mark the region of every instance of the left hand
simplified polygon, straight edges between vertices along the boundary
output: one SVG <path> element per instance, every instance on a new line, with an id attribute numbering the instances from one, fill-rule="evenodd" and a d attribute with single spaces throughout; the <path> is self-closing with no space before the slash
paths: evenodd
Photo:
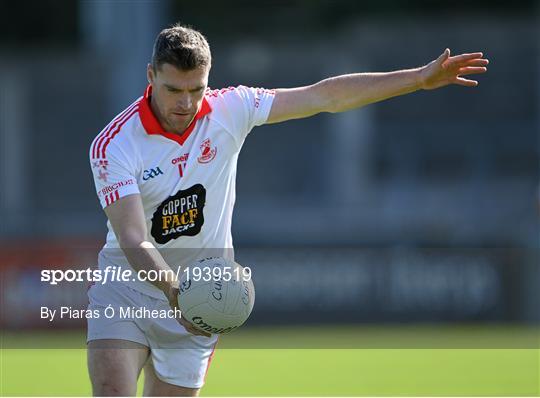
<path id="1" fill-rule="evenodd" d="M 441 87 L 452 84 L 462 85 L 468 87 L 474 87 L 478 85 L 478 81 L 466 79 L 460 76 L 483 73 L 487 72 L 488 59 L 484 59 L 482 52 L 471 53 L 454 56 L 450 56 L 450 50 L 446 49 L 438 58 L 420 69 L 420 88 L 427 90 L 435 89 Z"/>

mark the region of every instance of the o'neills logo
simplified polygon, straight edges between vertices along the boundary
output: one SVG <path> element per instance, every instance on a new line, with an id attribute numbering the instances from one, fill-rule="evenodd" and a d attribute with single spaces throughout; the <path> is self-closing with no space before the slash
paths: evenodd
<path id="1" fill-rule="evenodd" d="M 223 328 L 218 328 L 211 325 L 205 322 L 202 317 L 198 316 L 194 316 L 191 318 L 191 322 L 198 328 L 204 331 L 215 334 L 224 334 L 229 332 L 237 328 L 239 326 L 235 326 Z"/>
<path id="2" fill-rule="evenodd" d="M 203 142 L 200 146 L 201 151 L 202 153 L 197 159 L 199 163 L 207 163 L 213 160 L 215 157 L 217 153 L 217 147 L 211 148 L 210 138 L 203 141 Z"/>
<path id="3" fill-rule="evenodd" d="M 151 234 L 157 243 L 162 244 L 166 243 L 181 236 L 194 236 L 199 233 L 204 223 L 204 217 L 203 210 L 206 198 L 206 191 L 202 184 L 197 184 L 186 190 L 180 190 L 174 195 L 166 199 L 156 210 L 153 215 L 152 222 Z"/>

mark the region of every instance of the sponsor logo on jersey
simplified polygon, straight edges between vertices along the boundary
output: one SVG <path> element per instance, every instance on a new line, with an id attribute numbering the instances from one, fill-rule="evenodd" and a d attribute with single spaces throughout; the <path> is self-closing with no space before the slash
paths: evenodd
<path id="1" fill-rule="evenodd" d="M 212 148 L 211 145 L 210 139 L 207 139 L 203 141 L 204 142 L 200 145 L 201 153 L 201 154 L 197 159 L 199 163 L 208 163 L 214 159 L 217 153 L 217 149 L 216 147 Z"/>
<path id="2" fill-rule="evenodd" d="M 187 163 L 187 161 L 189 157 L 189 153 L 185 153 L 185 154 L 179 157 L 171 159 L 171 163 L 176 166 L 177 164 L 180 177 L 183 177 L 186 169 Z"/>
<path id="3" fill-rule="evenodd" d="M 275 95 L 275 90 L 266 89 L 258 88 L 256 92 L 255 100 L 254 105 L 255 108 L 259 108 L 261 102 L 261 98 L 266 94 Z"/>
<path id="4" fill-rule="evenodd" d="M 156 177 L 163 174 L 162 170 L 158 167 L 156 167 L 148 170 L 144 170 L 143 173 L 143 180 L 147 181 L 148 180 L 152 178 Z"/>
<path id="5" fill-rule="evenodd" d="M 169 197 L 159 205 L 152 217 L 152 223 L 151 234 L 157 243 L 164 244 L 173 239 L 183 236 L 195 236 L 200 232 L 204 221 L 203 209 L 205 204 L 206 196 L 206 190 L 202 184 L 197 184 L 185 190 L 180 190 L 174 195 Z"/>
<path id="6" fill-rule="evenodd" d="M 135 183 L 133 179 L 128 179 L 130 180 L 121 181 L 104 187 L 98 191 L 98 194 L 101 198 L 101 196 L 109 194 L 117 190 L 121 187 L 129 185 L 133 185 Z"/>

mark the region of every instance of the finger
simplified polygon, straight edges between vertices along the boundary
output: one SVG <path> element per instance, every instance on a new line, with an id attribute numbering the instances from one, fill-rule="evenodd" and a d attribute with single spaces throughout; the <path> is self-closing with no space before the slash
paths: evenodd
<path id="1" fill-rule="evenodd" d="M 188 332 L 194 335 L 205 336 L 205 337 L 209 337 L 212 336 L 208 333 L 195 328 L 196 327 L 190 326 L 185 329 L 188 331 Z"/>
<path id="2" fill-rule="evenodd" d="M 457 77 L 455 81 L 455 84 L 464 86 L 469 87 L 474 87 L 478 85 L 478 82 L 473 80 L 465 79 L 466 78 Z"/>
<path id="3" fill-rule="evenodd" d="M 200 335 L 208 337 L 212 336 L 211 335 L 211 334 L 205 331 L 203 331 L 197 328 L 192 324 L 189 322 L 187 322 L 187 326 L 185 326 L 187 330 L 191 333 L 196 335 Z"/>
<path id="4" fill-rule="evenodd" d="M 183 318 L 182 318 L 178 320 L 183 327 L 190 333 L 196 335 L 200 335 L 208 337 L 212 336 L 211 335 L 210 333 L 203 331 L 199 329 L 194 326 L 188 321 Z"/>
<path id="5" fill-rule="evenodd" d="M 483 57 L 483 53 L 481 52 L 477 52 L 475 53 L 468 53 L 455 56 L 454 56 L 449 59 L 453 62 L 460 62 L 467 61 L 475 59 L 479 59 Z"/>
<path id="6" fill-rule="evenodd" d="M 194 327 L 190 327 L 189 331 L 193 334 L 207 337 L 211 337 L 211 334 L 207 332 L 199 330 Z"/>
<path id="7" fill-rule="evenodd" d="M 489 60 L 487 59 L 472 59 L 474 60 L 470 60 L 465 63 L 465 66 L 486 66 L 489 64 Z"/>
<path id="8" fill-rule="evenodd" d="M 437 58 L 436 62 L 439 64 L 441 64 L 445 62 L 450 56 L 450 49 L 446 48 L 442 54 Z"/>
<path id="9" fill-rule="evenodd" d="M 466 75 L 483 73 L 487 72 L 487 68 L 483 67 L 463 67 L 458 70 L 458 74 L 461 75 Z"/>
<path id="10" fill-rule="evenodd" d="M 183 326 L 185 330 L 194 335 L 203 335 L 203 332 L 195 328 L 190 324 L 185 322 L 182 322 L 182 320 L 178 320 L 178 321 L 182 327 Z"/>

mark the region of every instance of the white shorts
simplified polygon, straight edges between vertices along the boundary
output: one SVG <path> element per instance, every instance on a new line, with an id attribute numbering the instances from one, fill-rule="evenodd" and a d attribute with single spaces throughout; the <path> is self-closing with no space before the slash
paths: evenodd
<path id="1" fill-rule="evenodd" d="M 89 318 L 87 341 L 106 339 L 117 339 L 130 341 L 142 344 L 149 347 L 155 371 L 158 378 L 167 383 L 189 388 L 199 388 L 203 386 L 208 368 L 218 339 L 218 335 L 213 335 L 209 338 L 202 336 L 195 336 L 188 332 L 174 318 L 126 317 L 120 317 L 120 307 L 126 308 L 145 308 L 149 310 L 167 311 L 171 308 L 165 298 L 157 299 L 140 292 L 118 282 L 112 282 L 105 284 L 95 284 L 88 290 L 89 304 L 88 309 L 99 313 L 99 318 Z M 114 310 L 114 317 L 110 318 L 104 317 L 105 309 L 110 305 Z M 108 309 L 108 315 L 113 312 Z"/>

